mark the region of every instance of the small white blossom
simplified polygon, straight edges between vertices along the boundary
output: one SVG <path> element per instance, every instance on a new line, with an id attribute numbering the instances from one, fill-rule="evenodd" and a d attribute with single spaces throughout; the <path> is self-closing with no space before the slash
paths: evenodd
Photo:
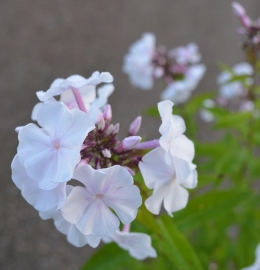
<path id="1" fill-rule="evenodd" d="M 141 39 L 136 41 L 129 49 L 129 53 L 125 56 L 124 60 L 123 71 L 124 73 L 128 74 L 131 84 L 140 88 L 144 90 L 148 90 L 152 88 L 153 84 L 153 80 L 154 68 L 152 61 L 155 50 L 155 37 L 151 32 L 143 34 Z"/>
<path id="2" fill-rule="evenodd" d="M 18 137 L 19 141 L 18 150 L 18 156 L 19 160 L 26 170 L 27 174 L 38 182 L 40 188 L 48 190 L 54 188 L 61 182 L 66 182 L 70 180 L 73 174 L 74 169 L 80 158 L 80 151 L 84 140 L 89 132 L 95 128 L 95 125 L 88 115 L 77 109 L 70 110 L 62 103 L 57 102 L 45 104 L 38 113 L 37 118 L 38 124 L 43 128 L 40 128 L 34 124 L 28 124 L 20 130 Z"/>
<path id="3" fill-rule="evenodd" d="M 127 224 L 133 221 L 136 217 L 137 209 L 141 204 L 141 198 L 139 189 L 133 185 L 133 179 L 129 172 L 124 168 L 118 165 L 109 168 L 97 170 L 92 169 L 89 165 L 81 165 L 75 171 L 73 178 L 83 183 L 85 187 L 78 186 L 73 189 L 67 198 L 67 202 L 61 211 L 65 219 L 76 226 L 85 235 L 94 234 L 100 237 L 107 237 L 114 233 L 118 228 L 121 220 L 123 224 Z M 113 209 L 116 215 L 109 209 Z"/>
<path id="4" fill-rule="evenodd" d="M 171 164 L 166 163 L 164 157 L 166 152 L 160 147 L 145 155 L 139 165 L 142 174 L 145 182 L 148 188 L 153 189 L 153 194 L 145 202 L 147 209 L 154 214 L 159 215 L 162 203 L 164 204 L 164 208 L 171 217 L 173 212 L 178 211 L 186 207 L 189 195 L 187 191 L 184 187 L 189 188 L 194 188 L 197 184 L 197 177 L 196 166 L 189 162 L 176 157 L 171 157 Z"/>

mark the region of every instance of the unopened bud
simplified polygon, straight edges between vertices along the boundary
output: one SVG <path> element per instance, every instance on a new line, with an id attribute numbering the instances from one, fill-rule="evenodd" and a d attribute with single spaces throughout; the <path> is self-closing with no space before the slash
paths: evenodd
<path id="1" fill-rule="evenodd" d="M 102 152 L 103 156 L 107 158 L 111 158 L 111 154 L 110 150 L 106 149 L 103 149 Z"/>
<path id="2" fill-rule="evenodd" d="M 112 124 L 110 124 L 107 129 L 106 132 L 107 135 L 109 135 L 113 133 L 114 125 Z"/>
<path id="3" fill-rule="evenodd" d="M 126 137 L 122 142 L 122 146 L 124 150 L 130 150 L 134 148 L 141 140 L 141 137 L 139 136 L 128 136 L 130 137 Z"/>
<path id="4" fill-rule="evenodd" d="M 117 134 L 119 131 L 120 126 L 118 122 L 116 125 L 115 123 L 113 130 L 113 134 Z"/>
<path id="5" fill-rule="evenodd" d="M 103 117 L 101 117 L 101 118 L 97 124 L 97 128 L 100 130 L 104 130 L 105 126 L 105 121 Z"/>
<path id="6" fill-rule="evenodd" d="M 142 117 L 140 116 L 138 116 L 131 124 L 129 128 L 129 134 L 132 135 L 136 135 L 138 132 L 140 128 L 142 120 Z"/>
<path id="7" fill-rule="evenodd" d="M 103 114 L 103 118 L 106 120 L 111 121 L 112 117 L 112 110 L 110 105 L 108 104 L 107 104 L 104 109 Z"/>
<path id="8" fill-rule="evenodd" d="M 123 166 L 133 177 L 135 174 L 135 173 L 132 169 L 127 166 Z"/>

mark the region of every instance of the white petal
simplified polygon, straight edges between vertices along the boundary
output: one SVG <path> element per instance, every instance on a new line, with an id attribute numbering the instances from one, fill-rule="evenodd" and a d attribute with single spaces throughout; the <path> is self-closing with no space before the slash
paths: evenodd
<path id="1" fill-rule="evenodd" d="M 18 158 L 18 155 L 15 155 L 14 159 L 13 159 L 11 164 L 12 174 L 12 179 L 15 184 L 17 187 L 17 188 L 21 190 L 25 182 L 28 181 L 28 176 L 24 167 L 20 162 Z"/>
<path id="2" fill-rule="evenodd" d="M 78 186 L 74 188 L 73 189 L 68 196 L 67 199 L 65 206 L 61 209 L 61 212 L 64 218 L 69 222 L 73 224 L 77 223 L 80 219 L 89 205 L 94 199 L 92 195 L 86 190 L 88 189 Z"/>
<path id="3" fill-rule="evenodd" d="M 181 185 L 187 188 L 190 188 L 191 189 L 196 187 L 198 182 L 198 175 L 196 169 L 195 170 L 196 166 L 193 164 L 191 164 L 191 169 L 192 171 L 190 175 L 185 181 L 181 183 Z"/>
<path id="4" fill-rule="evenodd" d="M 172 162 L 175 169 L 176 179 L 176 180 L 179 184 L 183 182 L 188 179 L 191 174 L 190 163 L 182 159 L 176 157 L 172 157 Z"/>
<path id="5" fill-rule="evenodd" d="M 96 200 L 92 202 L 80 220 L 76 225 L 79 230 L 84 234 L 89 235 L 89 234 L 93 234 L 100 237 L 106 237 L 114 233 L 118 228 L 120 224 L 119 220 L 118 219 L 112 212 L 103 202 L 102 200 L 96 199 Z"/>
<path id="6" fill-rule="evenodd" d="M 155 250 L 151 245 L 151 238 L 147 234 L 141 233 L 129 233 L 117 231 L 116 232 L 113 237 L 113 240 L 122 248 L 129 251 L 130 255 L 135 258 L 139 260 L 142 260 L 148 257 L 153 257 L 153 258 L 157 257 L 157 254 Z"/>
<path id="7" fill-rule="evenodd" d="M 48 103 L 43 105 L 41 109 L 38 113 L 37 118 L 38 123 L 49 133 L 47 134 L 53 138 L 59 137 L 57 138 L 59 138 L 63 136 L 68 130 L 72 124 L 73 122 L 73 116 L 70 112 L 68 108 L 62 103 L 57 102 L 55 103 Z"/>
<path id="8" fill-rule="evenodd" d="M 121 166 L 117 165 L 116 165 L 109 168 L 98 170 L 106 174 L 105 182 L 103 188 L 103 194 L 109 195 L 110 194 L 111 194 L 119 188 L 125 186 L 129 186 L 133 184 L 133 178 L 129 172 L 128 171 L 128 170 Z"/>
<path id="9" fill-rule="evenodd" d="M 141 205 L 142 201 L 139 190 L 136 186 L 132 185 L 128 186 L 119 188 L 113 193 L 108 196 L 105 196 L 103 200 L 107 206 L 108 206 L 114 210 L 119 218 L 122 222 L 124 224 L 128 224 L 132 222 L 136 217 L 137 213 L 137 208 Z"/>
<path id="10" fill-rule="evenodd" d="M 191 161 L 193 160 L 195 153 L 194 145 L 192 141 L 188 139 L 185 135 L 181 135 L 177 137 L 176 137 L 171 145 L 171 147 L 170 152 L 172 156 L 175 156 L 180 158 L 184 160 Z"/>
<path id="11" fill-rule="evenodd" d="M 164 159 L 165 151 L 160 147 L 158 147 L 147 154 L 143 157 L 141 162 L 139 162 L 139 167 L 145 182 L 148 188 L 154 188 L 155 183 L 158 181 L 162 182 L 166 182 L 170 181 L 175 173 L 174 167 L 167 164 L 166 163 Z"/>
<path id="12" fill-rule="evenodd" d="M 164 199 L 164 207 L 170 216 L 172 216 L 172 212 L 175 212 L 180 210 L 186 207 L 188 200 L 189 194 L 186 189 L 182 187 L 176 182 L 172 182 L 170 186 L 169 185 L 167 194 Z"/>
<path id="13" fill-rule="evenodd" d="M 148 210 L 154 214 L 157 215 L 160 213 L 161 206 L 164 199 L 167 194 L 171 184 L 171 182 L 167 182 L 169 183 L 162 183 L 164 184 L 156 183 L 152 196 L 151 196 L 145 201 L 145 205 Z"/>

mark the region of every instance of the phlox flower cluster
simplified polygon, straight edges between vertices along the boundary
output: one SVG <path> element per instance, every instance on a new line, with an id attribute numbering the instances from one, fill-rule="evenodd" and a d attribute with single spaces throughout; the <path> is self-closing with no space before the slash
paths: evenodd
<path id="1" fill-rule="evenodd" d="M 185 124 L 182 118 L 172 114 L 172 101 L 159 102 L 158 107 L 162 121 L 159 131 L 162 137 L 151 141 L 142 141 L 138 134 L 142 119 L 139 115 L 130 125 L 127 136 L 121 141 L 118 136 L 119 124 L 112 124 L 112 108 L 106 101 L 114 89 L 112 84 L 113 78 L 111 74 L 106 72 L 102 73 L 94 72 L 91 77 L 87 79 L 79 75 L 73 75 L 65 79 L 56 79 L 47 91 L 38 91 L 37 95 L 40 101 L 33 109 L 32 119 L 37 121 L 38 125 L 31 123 L 16 129 L 18 136 L 19 143 L 16 154 L 12 162 L 12 178 L 25 200 L 39 211 L 41 219 L 53 219 L 56 227 L 59 231 L 67 236 L 67 241 L 77 247 L 81 247 L 87 244 L 96 248 L 102 240 L 106 242 L 114 241 L 122 248 L 128 251 L 130 255 L 140 260 L 150 257 L 157 257 L 156 252 L 152 246 L 150 236 L 143 233 L 130 232 L 130 224 L 136 218 L 138 209 L 142 203 L 139 187 L 134 184 L 133 176 L 140 169 L 148 188 L 153 189 L 153 193 L 145 202 L 147 209 L 155 214 L 159 214 L 162 203 L 169 215 L 185 207 L 188 201 L 188 191 L 184 188 L 194 188 L 197 183 L 196 167 L 192 162 L 194 155 L 194 145 L 184 134 L 185 130 Z M 78 185 L 72 186 L 70 179 L 75 179 Z M 124 230 L 119 231 L 122 225 Z"/>
<path id="2" fill-rule="evenodd" d="M 253 94 L 250 90 L 250 88 L 253 84 L 254 81 L 253 76 L 254 72 L 253 68 L 248 62 L 243 62 L 238 64 L 234 65 L 232 69 L 222 71 L 218 76 L 216 81 L 219 88 L 217 97 L 215 101 L 211 99 L 207 99 L 203 101 L 203 107 L 200 111 L 200 115 L 202 119 L 206 122 L 213 122 L 214 118 L 213 114 L 208 109 L 218 106 L 225 108 L 232 112 L 251 111 L 254 109 Z"/>
<path id="3" fill-rule="evenodd" d="M 186 46 L 182 46 L 174 49 L 168 50 L 163 46 L 156 47 L 155 40 L 155 36 L 151 33 L 144 33 L 140 40 L 136 41 L 129 49 L 129 53 L 125 56 L 124 61 L 123 70 L 129 77 L 130 81 L 133 85 L 142 89 L 143 90 L 149 90 L 153 87 L 154 79 L 163 79 L 167 86 L 161 95 L 161 100 L 171 100 L 176 104 L 183 103 L 187 101 L 203 76 L 206 70 L 205 65 L 199 63 L 201 60 L 201 56 L 199 52 L 198 47 L 195 43 L 190 43 Z"/>
<path id="4" fill-rule="evenodd" d="M 254 21 L 253 22 L 247 14 L 243 6 L 236 2 L 232 3 L 233 10 L 235 14 L 239 19 L 242 26 L 238 28 L 237 31 L 243 43 L 244 50 L 245 48 L 248 53 L 253 52 L 257 53 L 259 51 L 260 41 L 260 18 Z"/>

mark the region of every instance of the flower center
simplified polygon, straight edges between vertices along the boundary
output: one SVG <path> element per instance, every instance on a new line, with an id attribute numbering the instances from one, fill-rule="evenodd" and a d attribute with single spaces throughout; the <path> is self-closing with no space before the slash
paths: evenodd
<path id="1" fill-rule="evenodd" d="M 60 148 L 60 141 L 57 139 L 53 141 L 53 147 L 58 151 Z"/>
<path id="2" fill-rule="evenodd" d="M 98 199 L 102 199 L 103 198 L 103 194 L 96 194 L 96 198 Z"/>

